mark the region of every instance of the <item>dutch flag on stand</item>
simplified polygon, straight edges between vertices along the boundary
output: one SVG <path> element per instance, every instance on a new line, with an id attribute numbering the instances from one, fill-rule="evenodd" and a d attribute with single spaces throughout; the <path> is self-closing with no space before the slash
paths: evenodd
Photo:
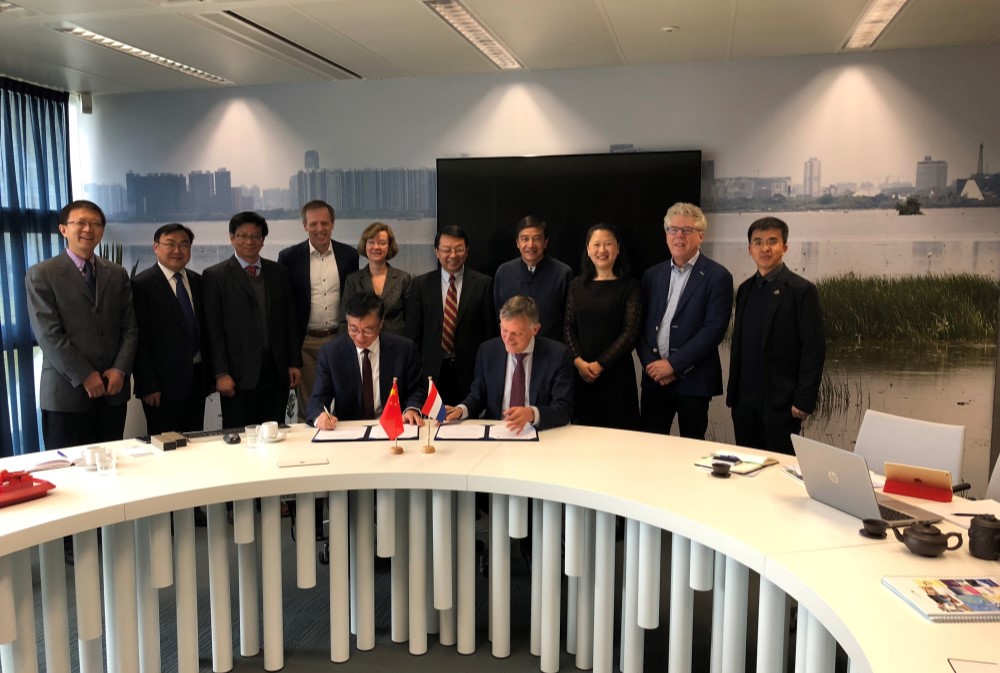
<path id="1" fill-rule="evenodd" d="M 430 419 L 435 419 L 440 423 L 444 422 L 446 415 L 446 409 L 432 379 L 429 382 L 429 388 L 426 401 L 421 410 L 422 415 Z"/>

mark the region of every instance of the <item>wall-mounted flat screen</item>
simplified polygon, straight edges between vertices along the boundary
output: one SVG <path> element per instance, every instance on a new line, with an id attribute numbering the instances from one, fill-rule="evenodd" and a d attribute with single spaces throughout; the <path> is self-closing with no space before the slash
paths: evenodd
<path id="1" fill-rule="evenodd" d="M 535 214 L 546 221 L 549 237 L 548 255 L 560 259 L 578 271 L 587 229 L 595 223 L 611 221 L 621 229 L 634 276 L 639 277 L 644 269 L 668 258 L 662 220 L 668 208 L 678 200 L 700 204 L 701 150 L 523 157 L 437 159 L 438 227 L 460 225 L 470 234 L 470 267 L 492 275 L 499 264 L 518 255 L 515 243 L 515 225 L 524 215 Z"/>

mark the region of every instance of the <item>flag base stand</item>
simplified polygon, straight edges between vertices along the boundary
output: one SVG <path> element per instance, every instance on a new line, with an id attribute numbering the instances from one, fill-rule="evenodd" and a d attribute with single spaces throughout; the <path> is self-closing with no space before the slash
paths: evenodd
<path id="1" fill-rule="evenodd" d="M 391 455 L 399 455 L 404 453 L 403 448 L 397 444 L 392 445 L 389 450 Z"/>
<path id="2" fill-rule="evenodd" d="M 434 446 L 429 444 L 425 445 L 422 449 L 422 453 L 427 454 L 432 454 L 436 452 L 436 450 Z"/>

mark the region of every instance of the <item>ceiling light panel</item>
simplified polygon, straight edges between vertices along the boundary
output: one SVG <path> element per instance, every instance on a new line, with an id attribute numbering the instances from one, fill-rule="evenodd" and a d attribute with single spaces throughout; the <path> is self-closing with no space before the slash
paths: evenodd
<path id="1" fill-rule="evenodd" d="M 478 19 L 472 15 L 464 5 L 456 0 L 425 0 L 425 4 L 501 70 L 517 70 L 522 69 L 522 65 L 508 49 L 500 43 Z"/>
<path id="2" fill-rule="evenodd" d="M 874 0 L 862 16 L 844 45 L 844 50 L 853 50 L 866 49 L 871 48 L 909 0 Z"/>

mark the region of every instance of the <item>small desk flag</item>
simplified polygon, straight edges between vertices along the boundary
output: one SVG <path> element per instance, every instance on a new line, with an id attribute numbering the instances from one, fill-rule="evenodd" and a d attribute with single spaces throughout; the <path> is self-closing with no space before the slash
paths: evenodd
<path id="1" fill-rule="evenodd" d="M 447 411 L 432 379 L 429 382 L 429 389 L 426 401 L 421 410 L 421 413 L 428 418 L 437 420 L 439 423 L 445 420 Z"/>
<path id="2" fill-rule="evenodd" d="M 397 383 L 395 379 L 389 396 L 385 403 L 383 411 L 380 418 L 380 424 L 389 438 L 394 441 L 403 433 L 403 424 L 402 413 L 398 395 Z"/>

